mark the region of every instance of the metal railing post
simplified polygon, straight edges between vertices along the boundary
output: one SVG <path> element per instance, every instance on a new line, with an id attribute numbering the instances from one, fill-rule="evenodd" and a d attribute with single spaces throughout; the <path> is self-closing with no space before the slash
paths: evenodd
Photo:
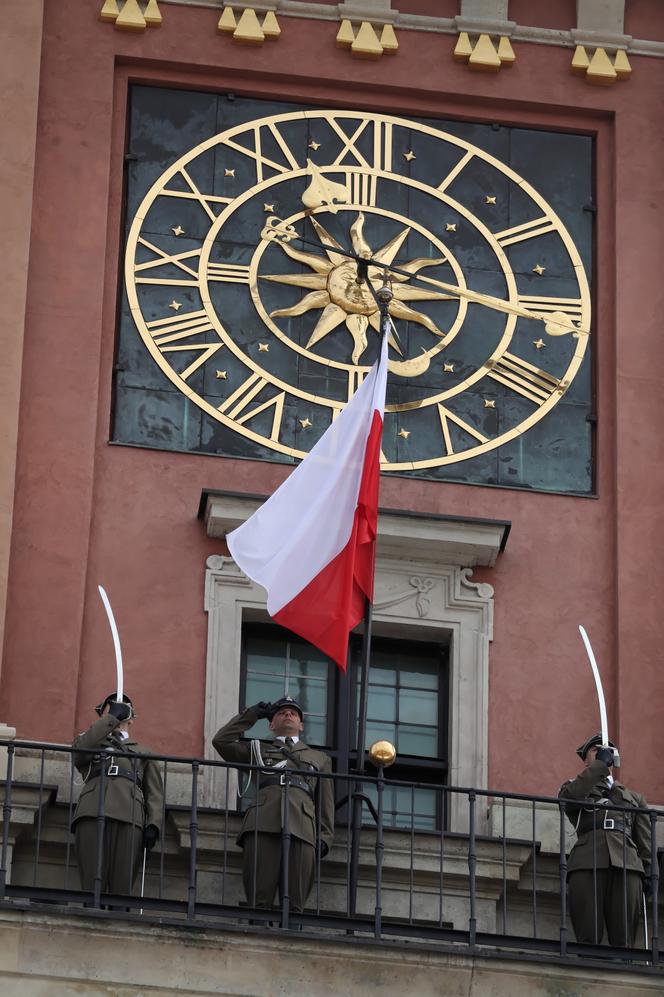
<path id="1" fill-rule="evenodd" d="M 476 793 L 472 791 L 468 793 L 469 813 L 469 835 L 468 858 L 469 880 L 469 945 L 471 949 L 475 948 L 477 923 L 476 914 L 476 865 L 477 861 L 476 848 Z"/>
<path id="2" fill-rule="evenodd" d="M 559 928 L 560 948 L 560 954 L 564 957 L 567 953 L 568 932 L 567 927 L 567 864 L 565 830 L 566 809 L 565 804 L 561 802 L 559 806 L 559 853 L 560 895 L 560 924 Z"/>
<path id="3" fill-rule="evenodd" d="M 10 743 L 7 747 L 7 760 L 3 809 L 2 850 L 0 860 L 0 893 L 4 897 L 7 881 L 7 861 L 11 812 L 12 781 L 13 775 L 14 744 Z"/>
<path id="4" fill-rule="evenodd" d="M 652 891 L 651 900 L 651 942 L 652 962 L 653 966 L 657 966 L 659 961 L 658 915 L 659 870 L 657 856 L 657 814 L 650 812 L 650 819 L 651 843 L 651 887 Z"/>
<path id="5" fill-rule="evenodd" d="M 531 804 L 532 812 L 532 899 L 533 923 L 533 936 L 536 940 L 538 936 L 537 929 L 537 851 L 536 844 L 537 840 L 536 819 L 536 806 L 534 800 Z"/>
<path id="6" fill-rule="evenodd" d="M 187 920 L 195 919 L 197 881 L 197 843 L 198 825 L 197 792 L 198 778 L 200 763 L 195 760 L 192 764 L 192 783 L 190 829 L 190 859 L 189 880 L 187 900 Z"/>
<path id="7" fill-rule="evenodd" d="M 377 811 L 375 851 L 376 861 L 376 884 L 375 888 L 376 894 L 374 933 L 376 938 L 381 938 L 382 932 L 382 874 L 384 854 L 383 827 L 383 792 L 384 788 L 383 773 L 383 766 L 379 766 L 378 770 L 377 785 Z"/>

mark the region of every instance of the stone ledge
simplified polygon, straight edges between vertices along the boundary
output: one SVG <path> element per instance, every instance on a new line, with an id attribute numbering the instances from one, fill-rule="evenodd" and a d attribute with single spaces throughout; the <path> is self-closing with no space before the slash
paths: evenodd
<path id="1" fill-rule="evenodd" d="M 662 973 L 629 972 L 619 967 L 586 969 L 543 961 L 531 963 L 505 958 L 487 958 L 443 951 L 438 945 L 418 946 L 353 938 L 341 940 L 255 928 L 228 930 L 167 926 L 146 917 L 119 919 L 17 911 L 0 908 L 0 984 L 4 997 L 23 997 L 27 993 L 37 996 L 61 993 L 91 997 L 108 997 L 110 987 L 115 997 L 133 997 L 144 989 L 154 997 L 250 994 L 254 997 L 270 997 L 287 986 L 289 997 L 335 997 L 342 992 L 356 995 L 417 993 L 419 997 L 437 997 L 442 993 L 473 997 L 549 997 L 554 993 L 600 993 L 605 997 L 644 997 L 661 993 Z"/>
<path id="2" fill-rule="evenodd" d="M 504 549 L 511 526 L 510 522 L 409 513 L 405 510 L 379 510 L 377 556 L 404 558 L 462 567 L 494 566 L 499 553 Z M 203 490 L 198 514 L 204 520 L 209 538 L 223 539 L 227 533 L 241 525 L 264 503 L 266 497 L 209 490 Z"/>

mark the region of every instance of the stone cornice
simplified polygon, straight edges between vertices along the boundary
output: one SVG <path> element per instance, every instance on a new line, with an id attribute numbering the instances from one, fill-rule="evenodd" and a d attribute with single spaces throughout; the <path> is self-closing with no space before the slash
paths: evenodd
<path id="1" fill-rule="evenodd" d="M 384 557 L 405 557 L 422 561 L 429 561 L 467 568 L 482 566 L 492 567 L 506 543 L 511 525 L 507 522 L 471 518 L 417 514 L 399 510 L 380 509 L 379 513 L 377 547 L 377 554 Z M 223 539 L 227 533 L 239 526 L 263 504 L 263 497 L 238 495 L 233 493 L 206 491 L 202 496 L 199 514 L 204 520 L 207 534 L 210 538 Z"/>
<path id="2" fill-rule="evenodd" d="M 603 47 L 609 50 L 624 49 L 632 54 L 664 59 L 664 40 L 639 39 L 613 32 L 591 31 L 579 29 L 563 30 L 518 24 L 512 21 L 489 21 L 459 16 L 451 18 L 412 14 L 388 8 L 376 8 L 368 4 L 366 0 L 350 0 L 338 4 L 328 3 L 322 4 L 298 0 L 235 0 L 230 6 L 239 11 L 249 7 L 260 12 L 275 11 L 281 17 L 293 17 L 338 22 L 344 18 L 356 21 L 366 19 L 377 25 L 390 24 L 400 30 L 430 32 L 456 36 L 460 30 L 494 32 L 508 35 L 514 41 L 574 48 L 578 43 Z M 223 4 L 217 0 L 158 0 L 162 6 L 172 5 L 208 8 L 221 11 Z M 461 26 L 472 22 L 474 27 Z"/>

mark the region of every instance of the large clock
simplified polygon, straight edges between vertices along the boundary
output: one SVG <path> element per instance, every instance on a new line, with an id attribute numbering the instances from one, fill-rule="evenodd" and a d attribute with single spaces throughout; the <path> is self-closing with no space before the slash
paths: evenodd
<path id="1" fill-rule="evenodd" d="M 392 289 L 388 392 L 382 470 L 415 473 L 462 464 L 524 438 L 571 393 L 590 341 L 590 293 L 582 256 L 555 208 L 533 185 L 499 157 L 437 123 L 358 111 L 295 108 L 245 119 L 206 138 L 170 162 L 145 193 L 129 221 L 125 261 L 125 286 L 132 321 L 150 358 L 187 402 L 240 441 L 278 459 L 302 458 L 351 397 L 370 368 L 378 349 L 379 317 L 376 301 L 347 252 L 376 261 L 367 274 L 377 286 L 388 278 Z"/>

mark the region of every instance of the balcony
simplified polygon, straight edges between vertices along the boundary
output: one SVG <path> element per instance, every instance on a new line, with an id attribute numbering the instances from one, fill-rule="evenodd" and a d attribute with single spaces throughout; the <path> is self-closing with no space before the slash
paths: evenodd
<path id="1" fill-rule="evenodd" d="M 40 954 L 30 969 L 12 961 L 11 974 L 50 973 L 39 961 L 46 950 L 48 965 L 76 980 L 81 970 L 77 938 L 96 963 L 96 978 L 118 983 L 117 970 L 129 973 L 133 961 L 123 958 L 139 944 L 153 969 L 149 982 L 136 968 L 131 984 L 154 986 L 173 959 L 172 942 L 181 943 L 175 973 L 196 973 L 209 962 L 211 944 L 229 973 L 221 993 L 268 994 L 275 976 L 290 975 L 289 953 L 307 961 L 324 953 L 336 985 L 312 976 L 308 993 L 346 992 L 347 973 L 361 973 L 353 987 L 362 993 L 368 967 L 389 965 L 409 989 L 409 965 L 415 973 L 451 973 L 468 980 L 491 978 L 492 994 L 518 994 L 517 980 L 533 975 L 532 994 L 544 979 L 570 982 L 600 975 L 606 994 L 662 992 L 659 936 L 657 833 L 664 834 L 664 812 L 647 810 L 653 857 L 647 940 L 641 924 L 636 948 L 577 944 L 569 921 L 566 896 L 567 854 L 575 837 L 561 799 L 396 781 L 373 769 L 374 774 L 321 776 L 333 780 L 337 805 L 335 841 L 327 858 L 317 855 L 314 886 L 304 913 L 293 913 L 286 895 L 273 910 L 259 909 L 246 901 L 242 884 L 242 852 L 235 842 L 241 819 L 237 789 L 256 767 L 156 755 L 165 787 L 159 842 L 128 892 L 110 896 L 101 891 L 101 860 L 92 891 L 81 891 L 70 824 L 79 788 L 69 746 L 6 740 L 0 747 L 6 757 L 6 778 L 1 782 L 0 935 L 17 943 L 4 950 Z M 241 990 L 229 961 L 233 951 L 239 959 L 252 953 L 252 986 Z M 435 821 L 426 830 L 417 811 L 418 789 L 436 793 Z M 217 769 L 213 785 L 225 787 L 214 806 L 203 805 L 206 769 Z M 447 831 L 449 813 L 464 812 L 467 833 Z M 102 842 L 106 826 L 103 793 L 95 819 L 98 842 Z M 350 815 L 354 799 L 362 812 L 362 829 L 353 836 Z M 171 992 L 208 993 L 210 989 L 181 984 Z M 108 949 L 108 937 L 117 939 L 116 950 Z M 0 956 L 0 981 L 7 969 Z M 286 784 L 282 793 L 298 792 Z"/>

